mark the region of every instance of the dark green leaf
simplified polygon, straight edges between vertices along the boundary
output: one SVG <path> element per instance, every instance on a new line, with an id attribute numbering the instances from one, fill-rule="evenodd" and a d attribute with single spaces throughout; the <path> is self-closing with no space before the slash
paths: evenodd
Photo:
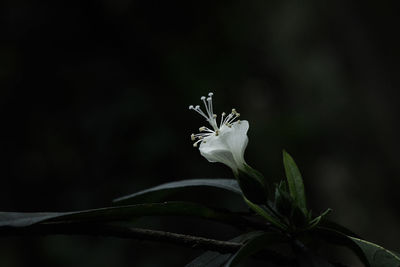
<path id="1" fill-rule="evenodd" d="M 229 260 L 226 264 L 225 267 L 233 266 L 237 265 L 237 264 L 258 252 L 264 250 L 269 245 L 287 241 L 285 237 L 281 234 L 276 232 L 264 232 L 252 238 L 241 247 Z"/>
<path id="2" fill-rule="evenodd" d="M 305 214 L 307 214 L 306 199 L 304 188 L 303 180 L 300 172 L 295 162 L 291 156 L 285 151 L 283 151 L 283 159 L 284 167 L 289 188 L 290 195 L 292 196 L 295 202 L 303 212 Z"/>
<path id="3" fill-rule="evenodd" d="M 0 212 L 0 227 L 23 227 L 31 225 L 45 221 L 48 221 L 54 218 L 65 216 L 70 213 L 66 212 L 62 213 L 54 212 L 46 212 L 28 213 L 6 212 Z"/>
<path id="4" fill-rule="evenodd" d="M 389 266 L 398 267 L 400 266 L 400 257 L 391 251 L 387 250 L 380 246 L 370 242 L 354 237 L 348 236 L 340 232 L 325 228 L 321 227 L 317 227 L 315 232 L 319 238 L 323 239 L 330 243 L 344 246 L 352 250 L 366 266 L 375 267 L 385 267 Z"/>
<path id="5" fill-rule="evenodd" d="M 226 254 L 222 254 L 217 252 L 207 251 L 196 258 L 188 264 L 187 263 L 186 267 L 219 267 L 223 265 L 231 256 L 232 254 L 228 253 Z M 230 240 L 228 241 L 232 242 L 236 242 L 240 243 L 244 242 L 253 237 L 256 236 L 260 235 L 261 232 L 257 231 L 253 232 L 251 232 L 241 235 Z"/>
<path id="6" fill-rule="evenodd" d="M 169 195 L 176 192 L 180 190 L 186 190 L 192 187 L 213 187 L 230 191 L 241 195 L 241 191 L 238 184 L 236 180 L 232 179 L 192 179 L 190 180 L 185 180 L 172 182 L 163 184 L 141 191 L 125 196 L 116 199 L 113 201 L 119 205 L 124 204 L 133 204 L 147 202 L 156 202 L 163 199 Z"/>
<path id="7" fill-rule="evenodd" d="M 223 265 L 229 258 L 232 254 L 223 254 L 216 252 L 211 251 L 207 251 L 186 265 L 186 267 L 218 267 L 223 266 Z"/>
<path id="8" fill-rule="evenodd" d="M 264 218 L 269 222 L 280 229 L 287 229 L 286 225 L 281 222 L 274 214 L 272 214 L 271 210 L 269 210 L 263 205 L 258 205 L 254 203 L 253 203 L 244 196 L 244 199 L 247 205 L 254 211 L 259 215 Z"/>
<path id="9" fill-rule="evenodd" d="M 281 183 L 280 185 L 276 187 L 275 192 L 275 207 L 278 212 L 283 215 L 287 217 L 289 217 L 294 207 L 292 198 L 287 191 L 284 190 L 284 188 L 285 184 Z"/>
<path id="10" fill-rule="evenodd" d="M 169 215 L 182 216 L 193 216 L 223 222 L 230 224 L 244 224 L 243 218 L 234 214 L 225 212 L 217 211 L 199 204 L 188 202 L 166 202 L 164 203 L 152 203 L 114 207 L 103 208 L 72 212 L 59 213 L 55 212 L 43 213 L 26 213 L 4 212 L 0 212 L 0 227 L 24 227 L 39 223 L 58 222 L 105 222 L 129 220 L 136 217 L 145 216 Z"/>
<path id="11" fill-rule="evenodd" d="M 385 267 L 389 266 L 398 267 L 400 266 L 400 257 L 394 253 L 376 244 L 372 243 L 368 241 L 353 237 L 348 237 L 355 243 L 359 246 L 365 255 L 371 267 Z"/>

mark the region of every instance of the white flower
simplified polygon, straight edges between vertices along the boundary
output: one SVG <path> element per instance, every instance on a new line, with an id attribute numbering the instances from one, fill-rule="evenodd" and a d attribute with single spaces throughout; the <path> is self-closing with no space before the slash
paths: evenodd
<path id="1" fill-rule="evenodd" d="M 222 113 L 219 126 L 217 122 L 217 115 L 213 113 L 212 97 L 214 93 L 209 93 L 207 98 L 204 96 L 201 97 L 207 112 L 203 112 L 199 105 L 195 106 L 192 105 L 188 108 L 195 111 L 205 118 L 211 126 L 211 128 L 205 127 L 204 126 L 199 128 L 200 133 L 191 135 L 191 139 L 196 142 L 192 146 L 196 147 L 200 144 L 199 148 L 201 155 L 205 157 L 210 162 L 220 162 L 230 167 L 236 175 L 239 170 L 243 170 L 245 165 L 244 154 L 248 141 L 247 133 L 249 126 L 249 122 L 237 120 L 240 114 L 233 108 L 231 114 Z"/>

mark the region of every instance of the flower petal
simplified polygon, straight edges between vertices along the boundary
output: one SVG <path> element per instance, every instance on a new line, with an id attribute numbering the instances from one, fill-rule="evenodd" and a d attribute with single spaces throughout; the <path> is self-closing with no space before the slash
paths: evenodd
<path id="1" fill-rule="evenodd" d="M 225 131 L 221 137 L 225 139 L 225 141 L 230 150 L 231 151 L 235 161 L 238 168 L 241 168 L 245 164 L 244 157 L 244 153 L 247 146 L 248 142 L 247 132 L 249 128 L 249 123 L 245 120 L 239 122 L 235 122 L 232 126 L 230 131 Z"/>
<path id="2" fill-rule="evenodd" d="M 244 158 L 244 152 L 246 148 L 248 141 L 247 133 L 249 126 L 248 121 L 235 122 L 231 127 L 223 125 L 220 129 L 220 134 L 210 136 L 204 139 L 199 148 L 201 155 L 205 157 L 209 162 L 219 162 L 224 164 L 230 167 L 236 173 L 238 169 L 242 169 L 245 163 Z"/>
<path id="3" fill-rule="evenodd" d="M 231 152 L 227 150 L 214 150 L 210 153 L 204 153 L 206 152 L 200 150 L 200 154 L 206 158 L 209 162 L 219 162 L 224 164 L 231 168 L 235 173 L 237 171 L 237 167 L 235 164 L 234 159 Z"/>

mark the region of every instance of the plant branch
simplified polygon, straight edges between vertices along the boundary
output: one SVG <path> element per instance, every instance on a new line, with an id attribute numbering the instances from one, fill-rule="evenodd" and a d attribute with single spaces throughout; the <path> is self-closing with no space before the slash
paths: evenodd
<path id="1" fill-rule="evenodd" d="M 242 247 L 243 243 L 224 241 L 189 235 L 163 231 L 138 228 L 127 227 L 109 224 L 66 223 L 50 223 L 46 224 L 39 224 L 26 227 L 4 227 L 0 228 L 0 237 L 9 236 L 25 236 L 48 235 L 75 235 L 98 236 L 111 236 L 121 238 L 161 242 L 197 249 L 216 251 L 222 254 L 230 253 L 232 254 L 236 252 Z M 285 257 L 271 250 L 265 250 L 261 253 L 257 254 L 257 258 L 262 258 L 279 265 L 292 266 L 292 260 Z"/>

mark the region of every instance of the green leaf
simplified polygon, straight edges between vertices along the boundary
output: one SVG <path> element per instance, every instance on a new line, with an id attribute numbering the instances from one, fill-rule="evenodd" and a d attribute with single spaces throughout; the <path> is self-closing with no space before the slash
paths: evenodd
<path id="1" fill-rule="evenodd" d="M 217 252 L 209 251 L 207 251 L 196 258 L 185 266 L 186 267 L 218 267 L 223 266 L 223 265 L 229 258 L 232 254 L 221 254 Z"/>
<path id="2" fill-rule="evenodd" d="M 266 211 L 263 207 L 251 202 L 252 201 L 248 200 L 243 194 L 243 197 L 247 205 L 254 211 L 259 215 L 266 219 L 269 222 L 280 229 L 285 230 L 288 228 L 282 223 L 280 221 L 276 216 L 272 215 L 271 212 Z"/>
<path id="3" fill-rule="evenodd" d="M 223 265 L 231 256 L 232 255 L 231 253 L 223 254 L 216 252 L 211 251 L 207 251 L 196 258 L 185 266 L 188 267 L 201 267 L 205 266 L 210 267 L 219 267 Z M 241 243 L 246 241 L 253 237 L 260 235 L 263 232 L 258 231 L 254 231 L 252 232 L 246 233 L 229 240 L 231 242 L 237 242 Z"/>
<path id="4" fill-rule="evenodd" d="M 359 246 L 365 255 L 371 267 L 385 267 L 389 266 L 398 267 L 400 266 L 400 257 L 394 253 L 378 245 L 368 241 L 353 237 L 348 237 L 352 240 Z"/>
<path id="5" fill-rule="evenodd" d="M 293 199 L 289 194 L 287 191 L 286 186 L 286 182 L 282 180 L 279 185 L 278 184 L 275 188 L 275 204 L 274 204 L 277 211 L 281 214 L 287 217 L 289 217 L 293 209 Z"/>
<path id="6" fill-rule="evenodd" d="M 62 213 L 56 212 L 25 213 L 5 212 L 0 212 L 0 227 L 24 227 L 39 223 L 62 222 L 100 222 L 123 221 L 130 220 L 136 217 L 145 216 L 161 216 L 165 215 L 172 216 L 193 216 L 217 221 L 235 225 L 245 225 L 246 222 L 244 218 L 233 213 L 218 211 L 199 204 L 188 202 L 167 202 L 163 203 L 152 203 L 103 208 L 71 212 L 66 212 Z"/>
<path id="7" fill-rule="evenodd" d="M 346 235 L 337 231 L 321 227 L 315 228 L 318 237 L 323 239 L 330 243 L 331 243 L 347 247 L 354 252 L 365 265 L 371 267 L 400 267 L 400 257 L 394 253 L 378 245 L 362 239 Z"/>
<path id="8" fill-rule="evenodd" d="M 253 255 L 258 252 L 263 250 L 269 245 L 283 242 L 288 241 L 286 237 L 280 233 L 276 232 L 264 232 L 252 238 L 241 247 L 229 260 L 226 264 L 225 267 L 235 266 L 242 261 Z"/>
<path id="9" fill-rule="evenodd" d="M 295 162 L 291 156 L 285 151 L 283 151 L 283 159 L 284 167 L 289 188 L 290 195 L 292 196 L 295 202 L 303 212 L 305 214 L 307 214 L 306 198 L 305 193 L 303 181 L 301 174 Z"/>
<path id="10" fill-rule="evenodd" d="M 238 184 L 236 180 L 232 179 L 191 179 L 189 180 L 185 180 L 172 182 L 163 184 L 141 191 L 125 196 L 115 199 L 113 202 L 119 205 L 133 204 L 147 202 L 155 202 L 159 201 L 163 199 L 169 195 L 177 192 L 181 190 L 186 190 L 193 187 L 213 187 L 233 192 L 237 194 L 242 194 Z"/>

